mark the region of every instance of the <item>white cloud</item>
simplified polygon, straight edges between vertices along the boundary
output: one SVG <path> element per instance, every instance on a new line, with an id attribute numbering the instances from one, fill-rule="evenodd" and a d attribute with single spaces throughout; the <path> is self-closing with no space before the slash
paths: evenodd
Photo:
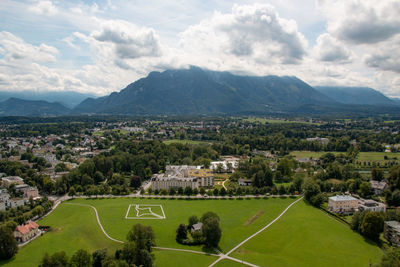
<path id="1" fill-rule="evenodd" d="M 201 21 L 199 24 L 192 26 L 182 33 L 180 43 L 183 48 L 193 54 L 201 54 L 206 57 L 221 56 L 221 54 L 231 57 L 235 57 L 239 59 L 243 58 L 266 63 L 281 63 L 288 64 L 299 63 L 306 54 L 307 43 L 302 34 L 297 31 L 297 25 L 295 21 L 281 18 L 272 6 L 266 5 L 255 4 L 253 5 L 234 5 L 231 13 L 223 14 L 216 11 L 212 18 Z"/>
<path id="2" fill-rule="evenodd" d="M 7 61 L 20 61 L 45 62 L 56 62 L 56 55 L 60 52 L 54 47 L 44 44 L 38 46 L 34 46 L 25 42 L 20 38 L 16 36 L 9 32 L 3 31 L 0 34 L 0 47 L 3 51 L 2 53 Z"/>
<path id="3" fill-rule="evenodd" d="M 313 48 L 315 56 L 318 60 L 329 62 L 349 63 L 351 59 L 351 52 L 341 42 L 334 38 L 328 33 L 324 33 L 317 38 L 317 45 Z"/>
<path id="4" fill-rule="evenodd" d="M 372 0 L 334 0 L 330 1 L 317 1 L 328 18 L 328 31 L 338 38 L 356 44 L 371 44 L 386 40 L 399 33 L 400 33 L 400 1 L 396 0 L 384 0 L 380 1 Z"/>
<path id="5" fill-rule="evenodd" d="M 52 2 L 53 1 L 46 0 L 42 0 L 40 1 L 39 1 L 34 5 L 29 8 L 29 12 L 30 11 L 33 13 L 40 15 L 54 15 L 58 13 L 58 9 L 57 8 Z"/>
<path id="6" fill-rule="evenodd" d="M 153 29 L 149 28 L 140 27 L 128 22 L 120 20 L 109 20 L 101 22 L 100 30 L 92 32 L 90 36 L 100 42 L 106 42 L 114 45 L 114 47 L 117 58 L 122 59 L 132 59 L 142 57 L 156 57 L 161 55 L 161 49 L 159 43 L 158 37 Z"/>
<path id="7" fill-rule="evenodd" d="M 364 62 L 369 66 L 378 69 L 387 71 L 391 71 L 395 72 L 400 73 L 400 35 L 397 36 L 389 40 L 382 43 L 377 47 L 371 47 L 371 52 L 364 58 Z"/>

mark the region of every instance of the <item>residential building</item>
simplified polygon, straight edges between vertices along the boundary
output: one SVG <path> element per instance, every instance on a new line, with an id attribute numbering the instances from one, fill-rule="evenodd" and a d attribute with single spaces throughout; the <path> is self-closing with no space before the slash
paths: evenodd
<path id="1" fill-rule="evenodd" d="M 378 202 L 373 200 L 363 200 L 363 199 L 359 201 L 358 210 L 361 211 L 368 210 L 366 211 L 382 212 L 386 212 L 386 205 L 383 203 Z"/>
<path id="2" fill-rule="evenodd" d="M 202 229 L 203 223 L 199 222 L 200 223 L 197 223 L 193 225 L 192 224 L 191 231 L 192 234 L 197 231 L 201 231 Z"/>
<path id="3" fill-rule="evenodd" d="M 389 241 L 391 243 L 397 246 L 400 246 L 400 223 L 397 221 L 385 221 L 384 224 L 384 235 L 385 239 Z"/>
<path id="4" fill-rule="evenodd" d="M 23 197 L 25 200 L 29 200 L 30 198 L 34 199 L 38 197 L 39 197 L 38 189 L 35 187 L 30 186 L 26 184 L 21 184 L 23 185 L 18 185 L 15 187 L 17 191 L 22 191 L 23 193 Z"/>
<path id="5" fill-rule="evenodd" d="M 17 240 L 18 242 L 23 243 L 31 239 L 37 235 L 40 234 L 39 225 L 36 223 L 32 221 L 28 221 L 26 224 L 18 226 L 14 232 L 14 236 Z"/>
<path id="6" fill-rule="evenodd" d="M 7 202 L 8 206 L 8 207 L 13 208 L 19 207 L 20 206 L 24 206 L 25 204 L 25 200 L 22 198 L 15 198 L 11 199 Z"/>
<path id="7" fill-rule="evenodd" d="M 358 199 L 355 198 L 349 195 L 337 195 L 335 196 L 329 197 L 328 207 L 329 211 L 342 214 L 350 214 L 354 212 L 358 207 Z"/>
<path id="8" fill-rule="evenodd" d="M 383 181 L 378 181 L 372 180 L 370 181 L 371 187 L 371 188 L 374 192 L 374 194 L 379 195 L 383 194 L 384 192 L 388 187 L 387 182 Z"/>
<path id="9" fill-rule="evenodd" d="M 15 185 L 23 184 L 24 182 L 22 178 L 18 176 L 9 176 L 1 178 L 2 180 L 2 184 L 3 186 L 8 188 L 11 184 L 17 184 Z"/>
<path id="10" fill-rule="evenodd" d="M 0 201 L 2 201 L 6 202 L 10 199 L 10 195 L 8 193 L 7 189 L 0 189 Z"/>
<path id="11" fill-rule="evenodd" d="M 245 179 L 239 178 L 238 181 L 239 186 L 251 186 L 252 184 L 252 180 L 250 179 Z"/>

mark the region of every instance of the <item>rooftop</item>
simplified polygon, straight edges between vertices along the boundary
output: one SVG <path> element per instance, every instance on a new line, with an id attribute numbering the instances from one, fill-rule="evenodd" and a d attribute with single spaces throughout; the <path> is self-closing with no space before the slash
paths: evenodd
<path id="1" fill-rule="evenodd" d="M 335 196 L 329 197 L 330 200 L 335 201 L 346 201 L 359 200 L 349 195 L 337 195 Z"/>

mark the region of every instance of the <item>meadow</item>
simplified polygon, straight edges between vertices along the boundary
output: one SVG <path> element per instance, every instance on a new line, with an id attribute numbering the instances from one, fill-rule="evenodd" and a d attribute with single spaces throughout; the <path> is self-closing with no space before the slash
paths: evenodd
<path id="1" fill-rule="evenodd" d="M 102 224 L 106 232 L 115 239 L 126 241 L 126 234 L 134 224 L 139 223 L 152 226 L 155 233 L 157 247 L 178 248 L 200 251 L 204 249 L 200 246 L 182 246 L 175 241 L 176 228 L 181 223 L 187 223 L 188 217 L 192 215 L 200 216 L 207 211 L 212 211 L 218 214 L 221 220 L 222 236 L 219 249 L 223 252 L 227 252 L 243 240 L 263 227 L 279 215 L 296 198 L 288 198 L 205 200 L 177 200 L 122 198 L 113 199 L 76 199 L 62 203 L 53 213 L 39 222 L 40 225 L 51 225 L 54 229 L 21 249 L 13 260 L 0 263 L 9 266 L 37 266 L 45 252 L 52 253 L 63 250 L 70 256 L 80 247 L 92 251 L 106 247 L 110 253 L 121 247 L 119 243 L 109 240 L 101 231 L 97 223 L 94 210 L 87 205 L 96 207 Z M 301 266 L 340 266 L 334 262 L 349 262 L 348 266 L 362 266 L 371 256 L 372 262 L 377 262 L 381 255 L 379 248 L 373 244 L 368 243 L 346 226 L 300 200 L 285 215 L 269 228 L 245 244 L 230 256 L 262 266 L 293 266 L 298 260 L 299 255 L 304 255 Z M 156 265 L 160 267 L 177 266 L 207 266 L 217 259 L 216 256 L 155 249 Z M 130 204 L 151 205 L 162 205 L 166 219 L 124 219 Z M 224 259 L 215 266 L 237 266 L 241 264 Z M 338 255 L 342 257 L 340 261 L 331 261 Z M 285 265 L 280 265 L 281 258 L 286 261 Z"/>
<path id="2" fill-rule="evenodd" d="M 309 158 L 318 159 L 323 155 L 327 153 L 332 153 L 335 155 L 337 155 L 341 153 L 339 152 L 330 152 L 322 151 L 318 152 L 310 151 L 294 151 L 289 154 L 293 156 L 296 158 Z"/>
<path id="3" fill-rule="evenodd" d="M 319 210 L 301 201 L 286 213 L 279 221 L 238 249 L 230 256 L 240 259 L 262 266 L 358 266 L 369 266 L 370 263 L 379 263 L 382 256 L 382 251 L 374 243 L 367 241 L 360 235 L 354 232 L 346 225 L 338 221 Z"/>

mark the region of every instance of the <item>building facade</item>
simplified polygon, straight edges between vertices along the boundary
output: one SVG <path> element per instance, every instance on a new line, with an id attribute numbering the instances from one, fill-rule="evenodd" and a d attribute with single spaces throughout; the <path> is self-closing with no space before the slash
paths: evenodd
<path id="1" fill-rule="evenodd" d="M 151 179 L 151 190 L 169 190 L 172 188 L 176 189 L 189 187 L 193 189 L 198 189 L 202 187 L 213 187 L 214 183 L 214 177 L 211 171 L 205 170 L 200 168 L 200 166 L 174 165 L 168 165 L 166 169 L 165 173 L 156 174 L 155 173 Z"/>
<path id="2" fill-rule="evenodd" d="M 23 243 L 31 239 L 37 235 L 40 234 L 39 225 L 36 223 L 32 221 L 28 221 L 26 224 L 18 226 L 14 232 L 14 236 L 17 240 L 18 242 Z"/>
<path id="3" fill-rule="evenodd" d="M 389 241 L 391 243 L 397 246 L 400 246 L 400 223 L 396 221 L 385 221 L 384 224 L 384 235 L 385 239 Z"/>
<path id="4" fill-rule="evenodd" d="M 358 207 L 358 199 L 355 198 L 349 195 L 338 195 L 330 197 L 329 198 L 328 207 L 329 211 L 336 213 L 345 214 L 350 214 L 354 212 Z"/>

